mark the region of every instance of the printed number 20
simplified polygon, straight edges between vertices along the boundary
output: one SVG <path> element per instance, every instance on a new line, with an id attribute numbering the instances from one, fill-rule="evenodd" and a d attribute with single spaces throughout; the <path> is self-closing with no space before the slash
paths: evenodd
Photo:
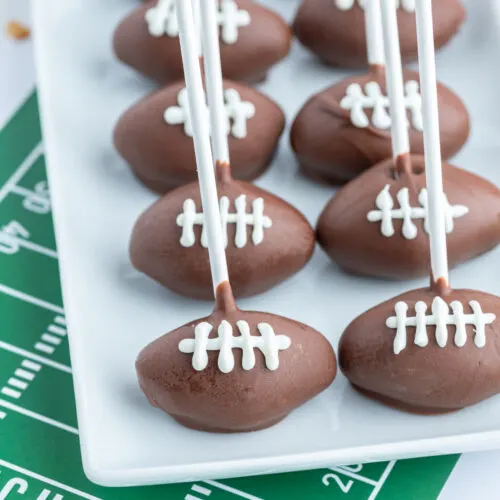
<path id="1" fill-rule="evenodd" d="M 348 493 L 350 490 L 353 484 L 353 480 L 348 480 L 347 482 L 343 483 L 341 478 L 336 474 L 332 473 L 327 473 L 329 474 L 324 475 L 322 479 L 323 484 L 326 486 L 330 486 L 332 478 L 334 480 L 340 489 L 343 493 Z"/>

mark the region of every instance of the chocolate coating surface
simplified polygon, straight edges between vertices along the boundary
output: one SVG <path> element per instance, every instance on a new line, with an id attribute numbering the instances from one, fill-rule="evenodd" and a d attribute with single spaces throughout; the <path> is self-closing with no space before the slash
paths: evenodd
<path id="1" fill-rule="evenodd" d="M 384 129 L 377 128 L 372 124 L 373 110 L 364 109 L 371 125 L 362 129 L 351 123 L 350 111 L 340 107 L 340 103 L 346 94 L 349 85 L 356 83 L 364 87 L 367 82 L 378 82 L 383 94 L 387 95 L 384 72 L 375 70 L 363 75 L 348 78 L 311 97 L 299 112 L 293 123 L 290 137 L 292 146 L 303 172 L 312 177 L 334 184 L 342 184 L 354 178 L 362 172 L 392 155 L 390 128 Z M 441 145 L 443 158 L 447 159 L 456 153 L 468 139 L 470 129 L 469 116 L 464 105 L 457 95 L 443 85 L 438 84 L 438 91 Z M 414 154 L 423 154 L 423 134 L 412 125 L 409 127 L 410 151 Z M 411 71 L 404 71 L 404 81 L 419 81 L 418 73 Z M 408 109 L 409 124 L 413 123 Z"/>
<path id="2" fill-rule="evenodd" d="M 353 7 L 348 10 L 342 10 L 335 6 L 335 0 L 303 0 L 293 24 L 293 32 L 300 42 L 326 63 L 336 66 L 353 68 L 367 67 L 367 56 L 364 14 L 357 1 Z M 465 19 L 465 11 L 459 0 L 433 0 L 434 38 L 436 49 L 440 48 L 449 41 L 458 30 Z M 398 21 L 400 36 L 400 43 L 403 61 L 409 61 L 417 58 L 417 43 L 415 14 L 407 12 L 400 8 L 398 12 Z"/>
<path id="3" fill-rule="evenodd" d="M 419 413 L 437 414 L 456 410 L 475 404 L 500 392 L 500 299 L 493 295 L 473 290 L 452 290 L 441 297 L 449 304 L 453 301 L 461 301 L 466 315 L 472 312 L 467 302 L 474 300 L 479 302 L 484 313 L 495 313 L 497 320 L 485 326 L 486 345 L 479 349 L 474 342 L 474 326 L 466 325 L 467 340 L 463 348 L 454 344 L 455 327 L 448 326 L 448 344 L 440 348 L 435 339 L 435 326 L 427 326 L 429 344 L 423 348 L 414 344 L 415 327 L 407 327 L 407 344 L 405 349 L 396 355 L 393 350 L 395 330 L 385 326 L 386 318 L 393 316 L 395 303 L 402 300 L 409 305 L 409 315 L 415 315 L 415 302 L 424 301 L 429 308 L 437 293 L 429 289 L 420 289 L 411 291 L 378 305 L 356 318 L 343 333 L 339 346 L 339 366 L 344 374 L 354 386 L 370 397 L 403 410 Z"/>
<path id="4" fill-rule="evenodd" d="M 144 98 L 127 110 L 118 121 L 114 131 L 114 144 L 121 155 L 128 163 L 138 178 L 147 186 L 157 192 L 163 193 L 197 179 L 193 139 L 185 133 L 183 124 L 172 125 L 164 121 L 164 111 L 171 106 L 177 106 L 178 93 L 184 86 L 184 82 L 178 82 L 157 91 Z M 227 135 L 233 176 L 238 179 L 253 180 L 265 171 L 271 161 L 285 123 L 284 114 L 277 104 L 256 90 L 236 82 L 224 81 L 224 88 L 237 89 L 242 101 L 251 102 L 255 108 L 254 116 L 246 120 L 247 133 L 245 138 L 236 138 L 231 134 Z"/>
<path id="5" fill-rule="evenodd" d="M 280 421 L 289 413 L 328 387 L 334 380 L 336 372 L 335 354 L 329 342 L 317 331 L 301 323 L 272 314 L 242 311 L 235 307 L 229 308 L 216 308 L 210 316 L 189 323 L 157 339 L 141 351 L 136 362 L 136 367 L 140 386 L 152 405 L 162 409 L 183 425 L 194 429 L 215 432 L 246 432 L 266 428 Z M 258 335 L 257 325 L 264 322 L 270 324 L 277 335 L 287 335 L 291 341 L 289 349 L 279 351 L 279 366 L 274 372 L 267 368 L 262 353 L 255 348 L 255 367 L 247 370 L 242 369 L 242 349 L 233 349 L 234 369 L 228 373 L 222 373 L 217 366 L 218 351 L 208 351 L 208 365 L 203 371 L 195 371 L 192 366 L 192 355 L 179 352 L 179 341 L 194 337 L 194 327 L 204 320 L 214 326 L 209 338 L 217 337 L 216 329 L 224 319 L 229 322 L 236 333 L 236 322 L 242 320 L 248 323 L 251 335 Z"/>
<path id="6" fill-rule="evenodd" d="M 251 82 L 264 80 L 269 68 L 285 57 L 290 50 L 291 40 L 290 28 L 279 15 L 251 0 L 235 0 L 239 8 L 248 11 L 251 19 L 250 25 L 238 27 L 238 40 L 233 44 L 221 43 L 220 48 L 223 76 L 229 79 Z M 158 0 L 152 0 L 137 7 L 120 23 L 115 32 L 113 41 L 114 51 L 119 59 L 139 72 L 161 84 L 165 84 L 181 79 L 183 74 L 180 46 L 178 37 L 161 36 L 161 37 L 150 36 L 145 18 L 146 11 L 155 5 Z"/>
<path id="7" fill-rule="evenodd" d="M 247 243 L 239 249 L 236 245 L 236 223 L 227 224 L 228 243 L 226 251 L 230 279 L 235 296 L 239 297 L 255 295 L 273 287 L 300 270 L 311 258 L 315 244 L 314 231 L 301 213 L 283 200 L 253 185 L 239 181 L 224 179 L 218 182 L 217 188 L 219 197 L 228 196 L 231 214 L 235 212 L 235 200 L 243 193 L 246 197 L 246 213 L 252 212 L 252 202 L 259 197 L 264 200 L 264 216 L 271 218 L 272 226 L 264 229 L 262 242 L 256 245 L 252 239 L 253 226 L 246 226 Z M 203 299 L 213 299 L 208 250 L 200 244 L 201 225 L 194 226 L 195 243 L 187 248 L 180 243 L 182 228 L 176 224 L 177 216 L 183 212 L 183 204 L 187 198 L 194 200 L 197 212 L 202 212 L 199 186 L 197 182 L 179 188 L 163 197 L 142 214 L 135 225 L 131 239 L 130 248 L 131 261 L 136 268 L 175 292 L 188 297 Z"/>
<path id="8" fill-rule="evenodd" d="M 429 239 L 424 227 L 424 219 L 413 219 L 418 231 L 415 239 L 406 239 L 402 234 L 402 220 L 393 219 L 394 235 L 387 238 L 381 231 L 381 222 L 369 222 L 366 215 L 376 208 L 376 197 L 388 184 L 394 203 L 394 209 L 400 208 L 396 195 L 401 188 L 408 187 L 411 207 L 421 206 L 418 199 L 421 189 L 425 187 L 424 158 L 420 156 L 411 156 L 411 165 L 415 173 L 403 173 L 394 179 L 394 160 L 388 160 L 374 167 L 346 185 L 331 199 L 320 216 L 316 231 L 318 242 L 334 262 L 347 271 L 356 274 L 393 278 L 408 278 L 424 276 L 430 272 Z M 449 266 L 453 266 L 490 250 L 500 243 L 500 191 L 493 184 L 478 176 L 444 163 L 443 168 L 444 191 L 451 205 L 465 205 L 469 211 L 463 216 L 453 219 L 453 229 L 447 236 Z"/>

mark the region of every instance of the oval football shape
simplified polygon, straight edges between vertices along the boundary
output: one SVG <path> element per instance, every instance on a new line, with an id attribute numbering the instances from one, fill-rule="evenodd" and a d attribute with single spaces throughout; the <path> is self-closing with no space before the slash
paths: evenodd
<path id="1" fill-rule="evenodd" d="M 373 167 L 346 185 L 332 198 L 323 211 L 318 221 L 316 232 L 319 244 L 336 264 L 348 272 L 356 274 L 398 279 L 426 276 L 430 269 L 430 255 L 428 234 L 425 227 L 426 202 L 425 165 L 424 158 L 420 156 L 410 156 L 412 173 L 403 173 L 395 178 L 394 161 L 390 160 Z M 449 265 L 453 266 L 493 249 L 500 241 L 500 192 L 496 186 L 476 175 L 448 164 L 443 164 L 443 186 L 448 203 L 447 216 L 447 240 Z M 402 206 L 406 209 L 411 208 L 412 215 L 403 220 L 400 210 Z"/>
<path id="2" fill-rule="evenodd" d="M 385 100 L 384 107 L 375 113 L 373 102 L 382 100 L 387 94 L 384 71 L 372 71 L 365 75 L 348 78 L 324 90 L 310 98 L 298 113 L 291 128 L 291 144 L 303 172 L 307 175 L 332 184 L 342 184 L 354 178 L 362 172 L 392 155 L 390 125 L 389 100 Z M 442 155 L 445 160 L 453 155 L 466 143 L 470 130 L 470 122 L 467 110 L 458 96 L 445 86 L 438 84 L 438 96 Z M 405 92 L 408 97 L 407 112 L 409 128 L 410 151 L 415 154 L 423 154 L 422 116 L 418 73 L 404 70 Z M 367 95 L 371 95 L 372 105 L 360 109 L 359 105 Z"/>
<path id="3" fill-rule="evenodd" d="M 493 295 L 473 290 L 452 290 L 436 300 L 437 294 L 429 288 L 411 291 L 382 303 L 356 318 L 343 333 L 339 345 L 339 366 L 352 385 L 366 395 L 394 407 L 415 413 L 432 414 L 450 412 L 475 404 L 500 392 L 500 299 Z M 410 326 L 403 327 L 396 337 L 396 328 L 387 326 L 388 318 L 395 317 L 396 306 L 399 302 L 406 305 L 408 318 L 416 316 L 415 304 L 427 317 L 440 309 L 438 314 L 441 319 L 447 314 L 453 315 L 453 319 L 459 317 L 453 309 L 461 306 L 466 317 L 464 328 L 458 335 L 456 326 L 447 324 L 438 336 L 434 320 L 416 336 L 416 327 Z M 481 309 L 480 317 L 487 322 L 482 329 L 473 317 L 478 315 L 477 303 Z"/>
<path id="4" fill-rule="evenodd" d="M 314 53 L 322 60 L 331 65 L 350 68 L 367 67 L 367 55 L 364 16 L 364 11 L 360 6 L 360 0 L 303 0 L 293 24 L 293 32 L 302 44 Z M 459 0 L 433 0 L 434 38 L 436 49 L 446 44 L 456 33 L 465 19 L 465 10 Z M 403 2 L 397 13 L 400 38 L 401 53 L 404 61 L 410 61 L 416 59 L 418 54 L 417 47 L 416 22 L 414 9 L 408 9 L 404 7 L 415 2 Z"/>
<path id="5" fill-rule="evenodd" d="M 187 96 L 183 82 L 178 82 L 155 92 L 141 100 L 126 111 L 119 120 L 114 131 L 114 143 L 117 150 L 130 166 L 137 177 L 147 186 L 156 192 L 163 193 L 197 179 L 195 158 L 191 124 L 187 116 Z M 264 172 L 271 162 L 285 124 L 284 114 L 277 104 L 253 88 L 234 82 L 224 81 L 226 109 L 229 117 L 228 145 L 231 159 L 232 173 L 235 178 L 245 180 L 253 180 Z"/>
<path id="6" fill-rule="evenodd" d="M 227 235 L 226 257 L 233 291 L 236 297 L 250 296 L 266 291 L 297 272 L 308 262 L 313 253 L 315 242 L 313 229 L 300 212 L 283 200 L 251 184 L 232 180 L 218 182 L 217 188 L 221 205 L 221 212 L 230 214 L 222 217 L 228 221 L 223 233 Z M 138 220 L 133 231 L 130 247 L 131 261 L 136 268 L 175 292 L 188 297 L 203 299 L 213 298 L 208 251 L 204 244 L 202 226 L 200 220 L 202 209 L 198 183 L 192 183 L 167 194 L 149 208 Z"/>
<path id="7" fill-rule="evenodd" d="M 152 405 L 161 409 L 185 426 L 199 430 L 214 432 L 247 432 L 266 428 L 275 424 L 284 418 L 293 410 L 326 389 L 334 380 L 336 373 L 336 361 L 334 351 L 327 339 L 315 330 L 301 323 L 275 315 L 258 312 L 249 312 L 236 309 L 230 312 L 215 311 L 211 316 L 189 323 L 155 340 L 140 353 L 136 362 L 136 368 L 141 389 Z M 198 370 L 193 367 L 194 332 L 196 328 L 210 330 L 208 343 L 219 337 L 221 325 L 236 339 L 246 329 L 252 338 L 270 335 L 276 339 L 279 350 L 273 354 L 270 350 L 233 348 L 224 355 L 214 346 L 206 354 L 205 364 L 198 365 Z M 186 352 L 181 353 L 180 344 Z"/>
<path id="8" fill-rule="evenodd" d="M 278 14 L 250 0 L 219 0 L 220 51 L 223 76 L 229 79 L 255 83 L 265 79 L 268 69 L 287 55 L 291 45 L 291 34 L 289 26 Z M 183 78 L 183 71 L 175 9 L 175 0 L 152 0 L 137 7 L 120 23 L 115 32 L 113 41 L 114 51 L 119 59 L 139 72 L 161 84 L 171 83 Z M 158 19 L 158 9 L 166 14 L 165 18 Z M 235 16 L 231 12 L 234 9 L 239 10 Z M 170 34 L 165 34 L 165 25 Z"/>

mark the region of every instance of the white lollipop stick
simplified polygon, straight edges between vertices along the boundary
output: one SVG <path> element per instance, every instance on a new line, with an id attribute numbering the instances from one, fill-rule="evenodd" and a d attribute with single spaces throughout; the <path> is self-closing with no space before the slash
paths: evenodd
<path id="1" fill-rule="evenodd" d="M 385 64 L 384 47 L 382 25 L 380 6 L 380 0 L 366 0 L 365 7 L 365 28 L 367 43 L 367 52 L 368 62 L 370 66 L 378 66 L 383 67 Z"/>
<path id="2" fill-rule="evenodd" d="M 384 47 L 386 62 L 386 78 L 390 103 L 392 148 L 393 154 L 393 158 L 397 159 L 401 156 L 409 153 L 409 142 L 403 78 L 397 19 L 396 0 L 382 0 L 381 5 L 383 28 Z"/>
<path id="3" fill-rule="evenodd" d="M 191 0 L 193 11 L 193 16 L 196 29 L 198 56 L 201 57 L 202 55 L 202 40 L 200 14 L 200 2 L 205 0 Z"/>
<path id="4" fill-rule="evenodd" d="M 212 137 L 212 145 L 216 164 L 229 164 L 229 154 L 227 134 L 227 122 L 224 101 L 222 72 L 220 55 L 216 0 L 202 0 L 201 5 L 202 35 L 204 59 L 205 82 L 207 89 Z"/>
<path id="5" fill-rule="evenodd" d="M 431 0 L 416 0 L 416 12 L 419 68 L 420 74 L 422 101 L 424 148 L 426 171 L 426 181 L 428 194 L 429 230 L 431 261 L 431 267 L 434 281 L 437 282 L 441 278 L 448 285 L 448 267 L 443 189 L 438 108 L 438 102 L 436 80 L 435 51 L 434 46 L 432 8 Z"/>
<path id="6" fill-rule="evenodd" d="M 177 0 L 177 7 L 179 26 L 179 33 L 184 73 L 193 128 L 193 136 L 204 218 L 204 226 L 206 230 L 208 247 L 214 292 L 221 283 L 228 281 L 228 274 L 223 235 L 221 223 L 212 154 L 210 144 L 210 137 L 209 124 L 206 118 L 206 104 L 198 56 L 197 38 L 193 12 L 190 2 L 183 0 Z"/>

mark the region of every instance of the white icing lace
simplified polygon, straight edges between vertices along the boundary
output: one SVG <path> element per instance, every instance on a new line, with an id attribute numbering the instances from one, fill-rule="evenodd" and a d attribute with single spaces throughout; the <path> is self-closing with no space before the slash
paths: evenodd
<path id="1" fill-rule="evenodd" d="M 224 243 L 227 248 L 228 240 L 228 224 L 235 224 L 236 228 L 234 240 L 234 243 L 237 248 L 243 248 L 247 243 L 247 226 L 252 226 L 252 244 L 259 245 L 264 239 L 264 229 L 268 229 L 272 226 L 272 222 L 270 218 L 264 214 L 264 201 L 262 197 L 257 198 L 252 201 L 252 213 L 247 213 L 247 206 L 246 195 L 242 194 L 235 199 L 234 204 L 236 210 L 233 214 L 229 212 L 230 204 L 229 198 L 225 196 L 221 197 L 219 203 L 221 222 L 224 238 Z M 178 226 L 182 227 L 182 232 L 180 240 L 181 245 L 185 247 L 190 247 L 194 245 L 196 240 L 195 236 L 194 227 L 196 224 L 202 226 L 201 239 L 201 245 L 207 249 L 207 239 L 204 222 L 204 213 L 196 211 L 195 202 L 191 199 L 185 199 L 183 206 L 183 212 L 177 216 L 176 222 Z"/>
<path id="2" fill-rule="evenodd" d="M 380 86 L 378 82 L 373 81 L 364 84 L 364 91 L 360 84 L 356 83 L 350 84 L 346 91 L 346 96 L 339 102 L 342 108 L 350 111 L 350 118 L 353 125 L 359 128 L 366 128 L 371 124 L 376 128 L 385 130 L 391 127 L 390 102 L 388 97 L 382 93 Z M 420 94 L 418 82 L 412 80 L 405 83 L 405 105 L 410 114 L 411 125 L 418 131 L 423 131 L 422 99 Z M 371 122 L 365 110 L 372 110 Z"/>
<path id="3" fill-rule="evenodd" d="M 234 89 L 224 89 L 225 108 L 227 123 L 227 132 L 231 134 L 234 138 L 241 139 L 247 137 L 247 120 L 251 118 L 255 115 L 255 106 L 250 102 L 241 100 L 239 93 Z M 184 124 L 184 133 L 192 138 L 193 132 L 186 87 L 179 91 L 177 98 L 177 105 L 169 106 L 164 113 L 164 119 L 167 124 L 173 125 Z M 207 121 L 209 116 L 208 106 L 206 111 Z"/>
<path id="4" fill-rule="evenodd" d="M 393 219 L 402 220 L 402 226 L 401 230 L 403 237 L 410 240 L 416 238 L 419 231 L 413 220 L 423 220 L 424 231 L 429 235 L 428 208 L 428 196 L 426 187 L 421 189 L 418 199 L 420 206 L 412 207 L 410 203 L 409 192 L 408 188 L 402 188 L 397 192 L 396 197 L 400 208 L 394 208 L 394 202 L 392 196 L 389 191 L 391 186 L 387 184 L 378 195 L 375 202 L 377 209 L 370 211 L 367 215 L 368 222 L 380 222 L 381 234 L 386 237 L 392 237 L 395 233 Z M 444 194 L 445 225 L 447 233 L 452 233 L 454 226 L 454 219 L 465 215 L 470 211 L 465 205 L 450 205 L 446 196 Z"/>
<path id="5" fill-rule="evenodd" d="M 260 350 L 264 356 L 266 367 L 273 372 L 279 367 L 279 351 L 288 349 L 291 344 L 290 338 L 284 335 L 276 335 L 271 325 L 267 323 L 260 323 L 256 326 L 261 336 L 251 336 L 249 324 L 244 320 L 237 321 L 236 325 L 240 334 L 239 336 L 233 336 L 233 328 L 229 322 L 223 319 L 218 328 L 216 338 L 208 338 L 214 326 L 207 322 L 197 324 L 194 331 L 194 339 L 184 339 L 179 344 L 179 350 L 184 353 L 192 354 L 192 367 L 197 371 L 203 371 L 208 365 L 208 351 L 219 351 L 218 360 L 218 367 L 221 372 L 228 373 L 234 369 L 235 362 L 233 352 L 235 348 L 242 350 L 242 368 L 249 371 L 255 367 L 255 356 L 254 349 Z"/>
<path id="6" fill-rule="evenodd" d="M 459 301 L 452 301 L 449 306 L 441 297 L 434 297 L 431 308 L 431 314 L 426 315 L 427 307 L 426 302 L 418 301 L 415 305 L 415 316 L 407 316 L 408 305 L 402 301 L 395 303 L 395 316 L 389 317 L 386 321 L 386 326 L 396 330 L 393 347 L 394 353 L 398 354 L 406 348 L 407 342 L 407 327 L 415 328 L 414 344 L 424 348 L 429 342 L 427 326 L 435 327 L 435 338 L 439 347 L 445 347 L 448 342 L 448 326 L 453 325 L 455 329 L 454 342 L 457 347 L 463 347 L 467 340 L 466 326 L 471 324 L 474 328 L 474 342 L 477 348 L 483 348 L 486 342 L 485 325 L 493 323 L 496 318 L 495 314 L 483 312 L 479 302 L 473 300 L 468 302 L 473 313 L 465 314 L 463 306 Z M 450 307 L 453 313 L 448 312 Z"/>

